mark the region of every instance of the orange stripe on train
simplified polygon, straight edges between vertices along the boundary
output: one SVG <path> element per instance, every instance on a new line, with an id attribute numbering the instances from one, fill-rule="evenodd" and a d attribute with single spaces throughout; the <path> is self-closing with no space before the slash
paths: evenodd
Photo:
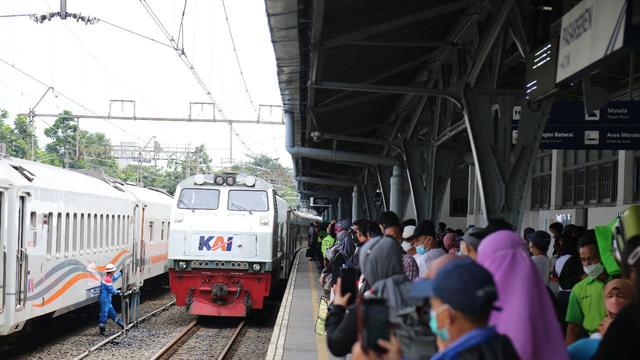
<path id="1" fill-rule="evenodd" d="M 47 299 L 40 303 L 31 305 L 38 308 L 43 307 L 49 304 L 65 293 L 69 288 L 79 281 L 85 279 L 92 279 L 98 281 L 100 280 L 99 277 L 93 274 L 85 272 L 85 273 L 76 274 L 51 296 Z"/>
<path id="2" fill-rule="evenodd" d="M 151 256 L 150 258 L 150 262 L 153 264 L 160 262 L 165 261 L 168 259 L 168 254 L 163 254 L 161 255 Z"/>
<path id="3" fill-rule="evenodd" d="M 108 263 L 116 264 L 119 259 L 125 254 L 129 252 L 127 249 L 121 251 Z M 105 266 L 98 266 L 94 269 L 97 271 L 105 271 Z"/>

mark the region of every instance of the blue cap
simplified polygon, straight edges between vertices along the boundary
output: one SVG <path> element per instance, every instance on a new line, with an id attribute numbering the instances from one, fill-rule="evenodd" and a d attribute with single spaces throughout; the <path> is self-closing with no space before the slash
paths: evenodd
<path id="1" fill-rule="evenodd" d="M 492 310 L 497 309 L 494 304 L 498 296 L 496 287 L 491 274 L 482 266 L 471 260 L 456 259 L 444 265 L 433 280 L 424 279 L 414 282 L 411 287 L 410 296 L 415 298 L 436 297 L 454 309 L 469 315 L 482 317 L 489 315 Z"/>

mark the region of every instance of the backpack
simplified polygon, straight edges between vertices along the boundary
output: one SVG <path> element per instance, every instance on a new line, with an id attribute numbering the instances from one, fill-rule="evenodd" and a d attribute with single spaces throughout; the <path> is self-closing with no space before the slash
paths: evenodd
<path id="1" fill-rule="evenodd" d="M 405 359 L 414 360 L 429 360 L 437 351 L 436 338 L 429 328 L 429 316 L 427 311 L 421 316 L 416 307 L 407 307 L 402 309 L 398 312 L 394 323 L 396 336 L 400 342 L 403 353 Z"/>

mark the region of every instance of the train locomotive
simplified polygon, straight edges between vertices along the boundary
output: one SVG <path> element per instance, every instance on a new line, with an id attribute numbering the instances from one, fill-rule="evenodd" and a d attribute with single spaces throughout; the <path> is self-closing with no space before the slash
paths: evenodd
<path id="1" fill-rule="evenodd" d="M 287 203 L 280 197 L 268 182 L 247 174 L 199 174 L 186 179 L 178 185 L 171 217 L 172 227 L 169 243 L 168 268 L 171 291 L 176 295 L 176 305 L 187 307 L 189 312 L 195 315 L 244 317 L 253 309 L 261 309 L 274 283 L 287 278 L 297 249 L 301 248 L 310 223 L 321 218 L 297 211 L 290 210 Z"/>
<path id="2" fill-rule="evenodd" d="M 54 317 L 97 301 L 105 264 L 112 263 L 126 272 L 127 284 L 139 288 L 144 281 L 165 273 L 172 196 L 158 190 L 146 189 L 98 174 L 85 174 L 35 162 L 8 157 L 0 154 L 0 286 L 0 345 L 4 335 L 20 332 L 33 318 Z M 122 280 L 118 280 L 116 287 L 122 287 Z"/>

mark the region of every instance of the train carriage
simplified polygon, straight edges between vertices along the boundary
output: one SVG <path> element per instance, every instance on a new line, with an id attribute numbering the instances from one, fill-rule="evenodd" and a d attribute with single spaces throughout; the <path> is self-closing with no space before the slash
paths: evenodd
<path id="1" fill-rule="evenodd" d="M 199 174 L 186 179 L 177 187 L 174 205 L 171 217 L 172 229 L 170 236 L 168 269 L 171 289 L 175 295 L 177 306 L 186 306 L 191 314 L 215 316 L 246 316 L 251 309 L 261 309 L 264 304 L 264 298 L 270 294 L 272 284 L 287 277 L 295 250 L 302 246 L 302 238 L 310 222 L 320 218 L 289 210 L 287 203 L 279 197 L 267 181 L 244 174 Z"/>
<path id="2" fill-rule="evenodd" d="M 39 163 L 7 157 L 0 154 L 0 249 L 4 252 L 0 258 L 0 336 L 20 331 L 30 319 L 42 316 L 56 316 L 96 301 L 105 264 L 112 263 L 121 268 L 129 264 L 131 282 L 140 286 L 143 281 L 166 271 L 166 243 L 168 239 L 169 219 L 172 200 L 170 196 L 153 190 L 131 186 L 107 177 L 92 176 Z"/>

